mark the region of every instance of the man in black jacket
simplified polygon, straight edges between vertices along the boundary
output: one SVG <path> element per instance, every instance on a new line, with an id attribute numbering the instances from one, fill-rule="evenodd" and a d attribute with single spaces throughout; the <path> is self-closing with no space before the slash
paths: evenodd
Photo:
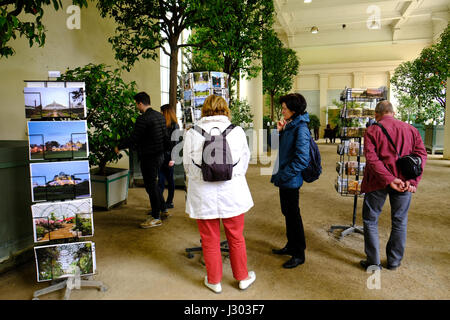
<path id="1" fill-rule="evenodd" d="M 166 214 L 167 211 L 164 200 L 157 183 L 158 172 L 164 160 L 164 152 L 168 147 L 169 141 L 167 135 L 165 118 L 161 113 L 156 111 L 151 108 L 149 95 L 143 91 L 134 96 L 137 107 L 142 114 L 137 117 L 135 124 L 134 130 L 129 138 L 121 141 L 115 150 L 118 153 L 120 149 L 132 148 L 137 150 L 139 160 L 145 188 L 149 196 L 150 204 L 152 209 L 151 213 L 151 217 L 141 224 L 141 228 L 148 228 L 162 225 L 161 214 Z"/>

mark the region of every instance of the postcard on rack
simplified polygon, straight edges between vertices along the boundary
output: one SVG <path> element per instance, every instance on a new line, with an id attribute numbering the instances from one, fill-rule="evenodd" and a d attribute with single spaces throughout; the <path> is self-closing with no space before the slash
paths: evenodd
<path id="1" fill-rule="evenodd" d="M 30 169 L 32 202 L 47 201 L 53 201 L 70 199 L 87 198 L 91 196 L 89 161 L 85 160 L 83 161 L 68 161 L 54 162 L 34 163 L 30 164 Z"/>
<path id="2" fill-rule="evenodd" d="M 86 159 L 89 155 L 87 127 L 87 120 L 76 120 L 74 121 L 29 121 L 27 124 L 28 128 L 29 146 L 29 160 L 35 160 L 66 159 Z"/>
<path id="3" fill-rule="evenodd" d="M 67 85 L 64 87 L 58 86 L 44 87 L 28 86 L 24 88 L 25 110 L 26 118 L 36 119 L 47 118 L 72 118 L 74 119 L 86 117 L 86 104 L 84 83 L 77 83 L 78 87 Z"/>
<path id="4" fill-rule="evenodd" d="M 94 234 L 92 199 L 88 198 L 86 199 L 74 200 L 70 201 L 38 203 L 31 206 L 33 220 L 34 242 L 43 242 L 53 240 L 80 237 L 92 237 Z"/>
<path id="5" fill-rule="evenodd" d="M 49 281 L 62 278 L 66 278 L 76 273 L 77 269 L 79 269 L 81 275 L 92 275 L 96 273 L 96 267 L 95 244 L 89 241 L 87 242 L 77 242 L 73 243 L 52 245 L 36 247 L 34 248 L 37 271 L 37 281 L 40 282 Z"/>

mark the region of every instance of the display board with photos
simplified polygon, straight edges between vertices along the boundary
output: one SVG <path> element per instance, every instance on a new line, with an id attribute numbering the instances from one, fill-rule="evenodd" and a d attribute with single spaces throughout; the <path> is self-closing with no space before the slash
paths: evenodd
<path id="1" fill-rule="evenodd" d="M 26 86 L 24 90 L 25 112 L 26 118 L 35 120 L 53 118 L 64 118 L 79 119 L 86 118 L 86 107 L 85 82 L 69 82 L 47 81 L 26 81 Z"/>
<path id="2" fill-rule="evenodd" d="M 68 161 L 54 162 L 30 163 L 30 169 L 32 202 L 49 201 L 54 201 L 70 199 L 87 198 L 91 196 L 90 174 L 89 167 L 89 161 Z"/>
<path id="3" fill-rule="evenodd" d="M 37 271 L 37 281 L 42 282 L 65 278 L 75 274 L 78 267 L 81 275 L 93 275 L 96 271 L 96 265 L 95 244 L 89 240 L 85 242 L 78 242 L 63 244 L 40 246 L 34 248 L 35 254 L 35 259 Z"/>
<path id="4" fill-rule="evenodd" d="M 59 159 L 88 159 L 89 153 L 87 127 L 87 120 L 75 120 L 73 121 L 29 121 L 27 124 L 28 129 L 29 151 L 29 158 L 31 161 Z"/>
<path id="5" fill-rule="evenodd" d="M 77 242 L 81 238 L 94 236 L 93 209 L 91 193 L 90 171 L 88 158 L 89 154 L 88 131 L 86 117 L 85 82 L 35 81 L 25 81 L 24 96 L 29 141 L 30 181 L 32 199 L 34 203 L 31 207 L 34 243 L 48 243 L 34 248 L 37 276 L 37 281 L 42 282 L 71 277 L 79 270 L 82 276 L 96 274 L 95 244 L 91 241 Z M 61 244 L 62 241 L 76 241 Z M 55 240 L 60 243 L 54 245 Z"/>
<path id="6" fill-rule="evenodd" d="M 53 240 L 74 238 L 91 237 L 94 235 L 94 230 L 92 201 L 91 197 L 86 199 L 74 200 L 70 201 L 38 203 L 31 206 L 33 221 L 33 228 L 34 242 L 39 243 Z"/>
<path id="7" fill-rule="evenodd" d="M 201 109 L 203 106 L 205 99 L 210 95 L 214 94 L 223 97 L 229 104 L 228 74 L 221 72 L 210 71 L 196 72 L 185 74 L 183 77 L 183 98 L 182 102 L 183 108 L 183 123 L 191 123 L 201 119 Z"/>

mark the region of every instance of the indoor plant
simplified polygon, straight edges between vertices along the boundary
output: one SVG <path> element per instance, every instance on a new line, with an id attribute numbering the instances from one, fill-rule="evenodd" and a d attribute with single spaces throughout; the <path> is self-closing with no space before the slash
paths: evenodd
<path id="1" fill-rule="evenodd" d="M 136 82 L 126 83 L 121 77 L 121 72 L 118 68 L 113 70 L 103 64 L 89 64 L 85 66 L 67 70 L 58 80 L 65 81 L 76 81 L 85 82 L 87 115 L 89 146 L 90 151 L 89 158 L 89 163 L 91 167 L 91 181 L 93 202 L 94 206 L 109 208 L 115 204 L 126 200 L 128 188 L 128 169 L 110 168 L 106 164 L 117 162 L 123 154 L 116 154 L 114 148 L 120 139 L 129 136 L 133 129 L 135 120 L 139 114 L 134 103 L 134 96 L 136 92 Z M 120 197 L 114 199 L 115 195 Z"/>

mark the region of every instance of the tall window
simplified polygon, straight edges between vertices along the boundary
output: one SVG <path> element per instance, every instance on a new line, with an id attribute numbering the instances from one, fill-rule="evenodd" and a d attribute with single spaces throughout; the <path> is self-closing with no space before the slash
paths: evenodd
<path id="1" fill-rule="evenodd" d="M 168 104 L 169 102 L 169 96 L 170 74 L 170 56 L 166 55 L 162 48 L 160 51 L 160 68 L 161 90 L 161 105 Z M 177 72 L 180 77 L 182 72 L 186 72 L 185 68 L 184 63 L 185 58 L 183 50 L 180 49 L 178 55 L 178 68 Z M 180 38 L 179 43 L 185 43 L 191 33 L 190 30 L 184 30 Z M 182 115 L 181 106 L 180 102 L 178 102 L 176 111 L 178 120 Z M 170 52 L 169 44 L 168 46 L 167 42 L 164 46 L 167 52 Z"/>

